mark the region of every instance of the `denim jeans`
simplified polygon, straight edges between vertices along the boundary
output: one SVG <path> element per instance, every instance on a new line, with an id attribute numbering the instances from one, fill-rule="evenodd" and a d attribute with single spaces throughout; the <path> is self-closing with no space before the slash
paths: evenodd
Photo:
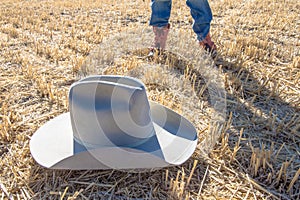
<path id="1" fill-rule="evenodd" d="M 207 0 L 186 0 L 186 4 L 190 9 L 191 15 L 194 21 L 193 24 L 193 29 L 196 34 L 199 41 L 202 41 L 206 37 L 209 32 L 210 28 L 210 23 L 212 19 L 212 13 L 209 4 Z M 171 15 L 172 0 L 152 0 L 151 5 L 152 12 L 150 21 L 150 25 L 153 26 L 161 27 L 165 26 L 169 23 L 170 13 Z"/>

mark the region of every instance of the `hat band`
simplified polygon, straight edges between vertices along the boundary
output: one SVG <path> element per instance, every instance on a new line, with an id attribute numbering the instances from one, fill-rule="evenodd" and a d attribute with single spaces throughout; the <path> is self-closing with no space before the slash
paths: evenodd
<path id="1" fill-rule="evenodd" d="M 136 142 L 131 144 L 121 145 L 104 145 L 94 144 L 86 142 L 83 141 L 73 136 L 73 139 L 79 144 L 83 146 L 88 150 L 89 149 L 95 149 L 103 147 L 110 147 L 112 146 L 117 147 L 121 147 L 119 148 L 124 147 L 133 148 L 137 146 L 141 145 L 146 142 L 152 137 L 155 135 L 155 130 L 153 129 L 154 134 L 150 134 L 150 137 L 142 139 L 140 139 Z"/>

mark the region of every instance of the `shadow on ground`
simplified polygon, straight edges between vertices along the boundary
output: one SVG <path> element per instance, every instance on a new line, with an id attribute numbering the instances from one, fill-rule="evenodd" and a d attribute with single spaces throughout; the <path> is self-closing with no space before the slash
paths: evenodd
<path id="1" fill-rule="evenodd" d="M 63 197 L 73 197 L 93 199 L 165 199 L 171 196 L 178 198 L 196 196 L 202 190 L 207 194 L 213 186 L 205 184 L 214 181 L 214 177 L 218 176 L 226 182 L 226 177 L 221 175 L 228 173 L 233 176 L 238 176 L 242 182 L 250 188 L 255 187 L 267 197 L 278 199 L 299 199 L 299 181 L 292 181 L 300 164 L 299 157 L 299 147 L 300 137 L 298 124 L 300 115 L 299 108 L 287 103 L 278 96 L 275 91 L 271 91 L 263 84 L 256 79 L 252 73 L 234 63 L 227 62 L 218 55 L 215 67 L 219 69 L 225 78 L 225 85 L 227 100 L 227 124 L 213 151 L 205 158 L 198 154 L 191 158 L 181 166 L 140 173 L 110 170 L 98 171 L 74 171 L 48 170 L 35 165 L 32 168 L 29 184 L 37 199 L 55 199 Z M 191 63 L 174 54 L 160 54 L 158 59 L 148 58 L 144 51 L 137 54 L 148 62 L 166 63 L 166 61 L 172 64 L 179 74 L 184 74 L 187 66 L 192 68 Z M 200 86 L 205 84 L 205 80 L 197 70 L 191 70 Z M 201 98 L 205 98 L 209 102 L 209 91 L 207 90 L 201 93 Z M 249 189 L 247 197 L 256 197 L 254 192 Z M 198 164 L 194 165 L 195 159 L 200 160 Z M 215 172 L 220 173 L 219 175 L 214 175 Z M 189 182 L 188 176 L 192 174 Z M 209 169 L 208 175 L 205 169 Z"/>

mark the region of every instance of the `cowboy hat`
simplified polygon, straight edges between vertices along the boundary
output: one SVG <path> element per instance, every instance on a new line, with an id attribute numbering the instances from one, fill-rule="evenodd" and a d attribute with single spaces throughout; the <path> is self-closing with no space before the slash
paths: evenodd
<path id="1" fill-rule="evenodd" d="M 90 76 L 72 84 L 69 93 L 69 108 L 70 112 L 62 114 L 49 121 L 37 130 L 32 137 L 30 143 L 30 150 L 33 157 L 39 164 L 45 167 L 53 169 L 125 169 L 150 168 L 156 168 L 182 164 L 193 154 L 197 144 L 197 132 L 194 126 L 187 119 L 168 108 L 157 103 L 148 100 L 145 86 L 140 80 L 130 77 L 101 75 L 103 76 Z"/>

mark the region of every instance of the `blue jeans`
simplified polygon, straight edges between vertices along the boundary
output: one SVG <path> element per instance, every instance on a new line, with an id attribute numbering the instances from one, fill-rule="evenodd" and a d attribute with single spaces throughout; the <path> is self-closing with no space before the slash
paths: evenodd
<path id="1" fill-rule="evenodd" d="M 207 0 L 186 0 L 186 4 L 190 9 L 191 15 L 194 21 L 193 25 L 193 29 L 196 34 L 199 41 L 202 41 L 206 37 L 210 30 L 210 23 L 212 19 L 212 13 L 209 4 Z M 172 0 L 152 0 L 151 6 L 152 12 L 150 21 L 150 25 L 153 26 L 161 27 L 165 26 L 169 23 L 170 13 L 171 15 Z"/>

